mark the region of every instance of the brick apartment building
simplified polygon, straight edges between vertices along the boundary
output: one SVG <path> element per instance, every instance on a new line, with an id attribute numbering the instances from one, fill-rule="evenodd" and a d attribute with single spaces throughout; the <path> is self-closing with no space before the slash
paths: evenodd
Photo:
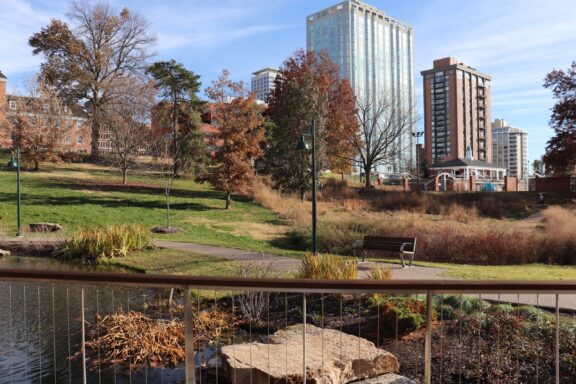
<path id="1" fill-rule="evenodd" d="M 87 154 L 91 152 L 91 131 L 90 122 L 87 116 L 80 107 L 72 107 L 67 118 L 71 120 L 71 125 L 69 130 L 63 137 L 61 146 L 63 152 L 88 153 Z M 17 111 L 18 101 L 22 96 L 11 95 L 7 93 L 7 77 L 0 71 L 0 121 L 6 117 L 9 113 Z M 0 134 L 0 149 L 12 148 L 13 144 L 9 134 L 6 139 L 2 140 L 2 136 Z M 104 137 L 99 144 L 103 147 L 103 152 L 106 152 L 106 148 L 111 148 L 109 140 L 109 134 L 104 133 Z"/>
<path id="2" fill-rule="evenodd" d="M 429 164 L 465 158 L 486 163 L 492 163 L 492 153 L 490 115 L 490 85 L 491 77 L 459 62 L 455 58 L 449 57 L 433 61 L 433 69 L 421 71 L 424 83 L 425 135 L 426 159 Z"/>

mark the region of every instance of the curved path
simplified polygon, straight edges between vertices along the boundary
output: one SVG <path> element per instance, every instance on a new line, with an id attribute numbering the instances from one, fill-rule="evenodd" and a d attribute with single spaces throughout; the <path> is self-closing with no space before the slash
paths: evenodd
<path id="1" fill-rule="evenodd" d="M 228 259 L 248 263 L 263 263 L 272 270 L 282 272 L 297 272 L 300 267 L 300 259 L 260 252 L 254 252 L 243 250 L 213 246 L 160 240 L 156 240 L 154 244 L 161 248 L 183 250 L 205 255 Z M 416 266 L 409 268 L 402 268 L 399 264 L 387 263 L 377 263 L 368 262 L 359 264 L 358 268 L 360 277 L 365 279 L 370 268 L 374 263 L 391 269 L 393 273 L 393 279 L 449 279 L 441 275 L 446 269 L 438 268 L 420 267 Z"/>

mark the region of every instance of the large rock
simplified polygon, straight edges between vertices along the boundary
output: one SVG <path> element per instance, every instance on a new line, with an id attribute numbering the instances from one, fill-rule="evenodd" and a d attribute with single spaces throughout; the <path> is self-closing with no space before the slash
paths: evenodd
<path id="1" fill-rule="evenodd" d="M 4 250 L 0 249 L 0 256 L 10 256 L 11 254 L 11 252 L 7 250 Z"/>
<path id="2" fill-rule="evenodd" d="M 307 383 L 343 384 L 356 380 L 372 378 L 399 370 L 399 364 L 395 356 L 384 350 L 376 348 L 374 344 L 368 340 L 343 333 L 336 330 L 319 328 L 308 324 L 306 328 L 306 369 Z M 303 383 L 303 346 L 302 323 L 279 331 L 270 336 L 267 343 L 248 343 L 222 347 L 222 354 L 225 368 L 233 384 L 251 382 L 255 384 L 264 383 Z"/>
<path id="3" fill-rule="evenodd" d="M 62 226 L 60 224 L 52 223 L 46 223 L 43 222 L 39 223 L 30 223 L 29 226 L 31 232 L 56 232 L 62 230 Z"/>

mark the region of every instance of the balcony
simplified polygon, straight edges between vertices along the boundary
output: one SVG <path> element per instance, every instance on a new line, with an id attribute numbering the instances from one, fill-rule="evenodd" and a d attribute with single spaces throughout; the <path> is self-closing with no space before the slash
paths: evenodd
<path id="1" fill-rule="evenodd" d="M 125 382 L 246 383 L 289 379 L 294 383 L 328 379 L 335 369 L 346 369 L 351 376 L 356 361 L 374 362 L 375 354 L 391 359 L 390 355 L 374 347 L 383 348 L 398 358 L 400 374 L 416 382 L 431 383 L 507 382 L 574 383 L 573 317 L 562 311 L 560 304 L 574 299 L 576 282 L 359 280 L 333 281 L 287 279 L 202 277 L 64 272 L 29 270 L 0 270 L 0 318 L 3 331 L 0 341 L 0 382 Z M 395 309 L 408 302 L 418 320 L 405 317 Z M 335 361 L 348 363 L 337 368 L 329 364 Z M 274 379 L 263 372 L 274 372 Z"/>

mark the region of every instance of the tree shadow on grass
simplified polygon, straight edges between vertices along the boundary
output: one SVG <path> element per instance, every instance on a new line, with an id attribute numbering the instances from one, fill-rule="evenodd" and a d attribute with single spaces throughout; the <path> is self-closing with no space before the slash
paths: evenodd
<path id="1" fill-rule="evenodd" d="M 163 186 L 138 183 L 124 185 L 120 183 L 112 182 L 71 182 L 71 180 L 61 179 L 55 179 L 43 183 L 44 187 L 58 189 L 66 189 L 76 191 L 106 192 L 115 193 L 128 193 L 155 196 L 164 196 L 165 190 Z M 198 198 L 224 200 L 226 195 L 222 192 L 211 190 L 201 190 L 203 191 L 180 189 L 176 188 L 171 190 L 170 196 L 177 198 Z"/>
<path id="2" fill-rule="evenodd" d="M 142 201 L 125 199 L 94 195 L 72 197 L 74 196 L 62 196 L 32 195 L 28 194 L 23 197 L 24 204 L 29 206 L 33 205 L 47 207 L 51 206 L 56 207 L 62 207 L 66 206 L 70 207 L 86 205 L 95 205 L 108 208 L 123 208 L 130 207 L 152 209 L 162 209 L 166 208 L 165 202 L 161 200 L 151 201 Z M 210 211 L 224 209 L 193 202 L 174 202 L 170 204 L 171 211 Z M 8 195 L 0 195 L 0 202 L 13 202 L 15 197 Z"/>

